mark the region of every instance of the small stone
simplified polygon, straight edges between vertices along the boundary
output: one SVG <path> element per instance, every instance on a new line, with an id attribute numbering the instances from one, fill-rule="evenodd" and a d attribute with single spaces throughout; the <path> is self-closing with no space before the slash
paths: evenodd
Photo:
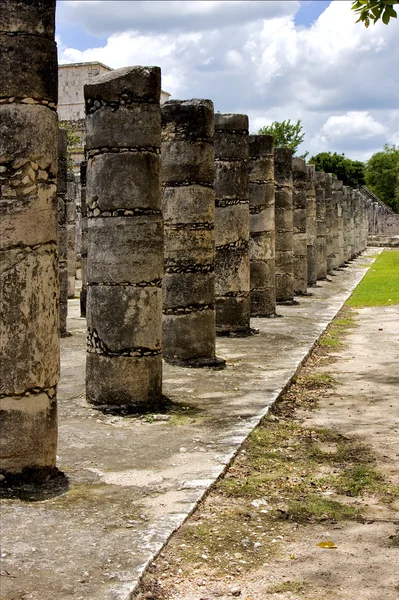
<path id="1" fill-rule="evenodd" d="M 23 195 L 29 195 L 31 193 L 36 191 L 36 187 L 37 186 L 33 185 L 26 188 L 23 191 Z"/>
<path id="2" fill-rule="evenodd" d="M 31 168 L 35 171 L 39 169 L 37 168 L 39 168 L 37 163 L 32 161 L 30 164 Z"/>
<path id="3" fill-rule="evenodd" d="M 39 171 L 38 175 L 39 179 L 46 180 L 48 179 L 48 176 L 47 172 L 43 170 L 39 170 Z"/>
<path id="4" fill-rule="evenodd" d="M 237 597 L 241 595 L 241 590 L 239 588 L 235 587 L 233 588 L 231 588 L 230 592 L 232 596 Z"/>
<path id="5" fill-rule="evenodd" d="M 25 98 L 20 102 L 27 104 L 35 104 L 37 103 L 34 99 L 30 98 Z"/>

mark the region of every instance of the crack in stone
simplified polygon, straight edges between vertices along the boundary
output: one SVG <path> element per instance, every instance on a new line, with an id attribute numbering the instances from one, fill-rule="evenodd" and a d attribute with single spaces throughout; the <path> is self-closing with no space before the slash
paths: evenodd
<path id="1" fill-rule="evenodd" d="M 232 292 L 227 292 L 221 295 L 217 295 L 216 298 L 218 299 L 222 298 L 226 298 L 239 297 L 248 298 L 250 294 L 249 291 L 235 291 L 237 292 L 230 291 Z"/>
<path id="2" fill-rule="evenodd" d="M 121 147 L 104 147 L 87 150 L 87 155 L 88 159 L 101 155 L 111 153 L 121 153 L 119 154 L 128 153 L 144 153 L 160 155 L 161 150 L 159 146 L 149 146 L 141 147 L 143 146 Z"/>
<path id="3" fill-rule="evenodd" d="M 216 198 L 215 202 L 215 206 L 219 208 L 221 208 L 234 205 L 238 205 L 242 204 L 244 205 L 249 204 L 249 199 L 247 198 L 242 198 L 224 199 L 220 199 Z"/>
<path id="4" fill-rule="evenodd" d="M 151 287 L 162 288 L 162 279 L 160 278 L 147 282 L 144 281 L 135 283 L 129 282 L 93 282 L 87 283 L 88 287 L 135 287 L 140 288 Z"/>
<path id="5" fill-rule="evenodd" d="M 143 347 L 124 348 L 118 351 L 112 351 L 100 337 L 95 329 L 89 327 L 87 331 L 87 352 L 92 353 L 115 357 L 124 356 L 140 358 L 145 357 L 153 357 L 162 355 L 162 349 L 154 349 Z"/>
<path id="6" fill-rule="evenodd" d="M 246 250 L 249 246 L 249 241 L 240 239 L 230 243 L 220 246 L 216 246 L 217 251 L 220 252 L 235 250 L 239 251 L 240 250 Z"/>
<path id="7" fill-rule="evenodd" d="M 122 93 L 117 101 L 107 101 L 98 97 L 94 99 L 92 98 L 86 98 L 85 105 L 86 114 L 91 115 L 103 108 L 111 108 L 114 113 L 121 107 L 129 109 L 138 105 L 151 105 L 156 107 L 160 104 L 158 100 L 154 99 L 152 95 L 145 97 L 138 97 L 133 94 Z"/>
<path id="8" fill-rule="evenodd" d="M 151 216 L 157 216 L 162 217 L 162 211 L 146 208 L 141 208 L 125 209 L 121 208 L 109 211 L 105 210 L 101 210 L 98 206 L 98 204 L 94 204 L 87 208 L 87 218 L 95 218 L 102 217 L 100 218 L 125 217 L 130 217 L 146 215 Z"/>
<path id="9" fill-rule="evenodd" d="M 189 305 L 182 307 L 176 307 L 164 309 L 163 314 L 166 315 L 171 315 L 188 314 L 196 312 L 201 312 L 207 310 L 214 310 L 215 307 L 214 304 L 199 304 L 195 304 Z"/>
<path id="10" fill-rule="evenodd" d="M 162 191 L 164 192 L 167 188 L 172 187 L 170 188 L 182 187 L 195 186 L 204 187 L 210 189 L 214 189 L 214 184 L 213 182 L 205 181 L 207 182 L 201 181 L 194 181 L 186 180 L 184 181 L 168 181 L 163 187 Z"/>
<path id="11" fill-rule="evenodd" d="M 165 228 L 177 231 L 182 230 L 203 230 L 214 231 L 214 224 L 205 222 L 201 223 L 178 223 L 172 224 L 168 222 L 165 222 Z"/>
<path id="12" fill-rule="evenodd" d="M 165 265 L 165 274 L 184 273 L 214 273 L 214 264 L 203 264 L 187 263 L 183 264 L 179 262 L 177 264 L 171 261 L 167 261 Z"/>

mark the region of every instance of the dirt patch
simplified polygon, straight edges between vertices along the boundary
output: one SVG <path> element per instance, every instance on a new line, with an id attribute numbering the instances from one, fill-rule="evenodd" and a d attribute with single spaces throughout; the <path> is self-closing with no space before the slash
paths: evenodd
<path id="1" fill-rule="evenodd" d="M 399 457 L 397 447 L 399 424 L 399 405 L 393 401 L 397 396 L 397 370 L 399 322 L 394 308 L 362 309 L 356 313 L 346 307 L 330 326 L 284 396 L 267 419 L 253 431 L 229 470 L 194 514 L 175 535 L 144 577 L 137 599 L 144 600 L 208 600 L 238 597 L 248 600 L 325 600 L 381 600 L 393 600 L 399 598 L 399 574 L 396 566 L 399 560 Z M 375 343 L 377 331 L 380 339 Z"/>

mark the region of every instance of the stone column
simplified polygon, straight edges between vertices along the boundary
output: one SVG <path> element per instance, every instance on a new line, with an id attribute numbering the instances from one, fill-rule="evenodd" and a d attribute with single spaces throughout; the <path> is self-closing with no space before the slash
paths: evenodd
<path id="1" fill-rule="evenodd" d="M 354 212 L 355 205 L 354 196 L 354 191 L 352 187 L 348 187 L 348 207 L 349 229 L 349 260 L 352 260 L 355 256 L 355 233 Z"/>
<path id="2" fill-rule="evenodd" d="M 344 239 L 343 216 L 343 182 L 337 179 L 333 182 L 333 192 L 335 196 L 337 205 L 337 228 L 338 262 L 338 266 L 342 266 L 344 262 Z"/>
<path id="3" fill-rule="evenodd" d="M 60 290 L 59 305 L 60 322 L 59 327 L 61 337 L 67 336 L 68 289 L 68 267 L 67 256 L 68 248 L 66 218 L 66 203 L 67 181 L 67 135 L 65 129 L 59 129 L 58 149 L 59 153 L 58 158 L 58 173 L 57 186 L 58 208 L 58 257 Z"/>
<path id="4" fill-rule="evenodd" d="M 303 295 L 307 293 L 307 283 L 308 277 L 307 268 L 307 233 L 306 229 L 307 217 L 306 168 L 306 163 L 304 159 L 298 158 L 292 158 L 293 182 L 293 262 L 294 284 L 294 293 Z"/>
<path id="5" fill-rule="evenodd" d="M 88 225 L 87 212 L 86 189 L 87 161 L 82 161 L 80 165 L 80 180 L 81 202 L 81 276 L 82 286 L 80 294 L 80 311 L 81 317 L 86 317 L 87 287 L 87 235 Z"/>
<path id="6" fill-rule="evenodd" d="M 316 255 L 317 267 L 317 279 L 326 279 L 327 275 L 327 264 L 326 241 L 326 217 L 325 194 L 325 188 L 326 174 L 323 172 L 316 171 L 315 174 L 316 201 L 317 223 Z"/>
<path id="7" fill-rule="evenodd" d="M 0 271 L 0 313 L 3 319 L 0 340 L 0 412 L 1 426 L 0 453 L 0 473 L 8 479 L 22 476 L 41 476 L 55 470 L 57 437 L 56 390 L 59 374 L 59 280 L 57 246 L 57 177 L 58 150 L 57 85 L 57 56 L 54 38 L 55 0 L 2 0 L 0 11 L 1 24 L 0 41 L 1 66 L 0 73 L 0 114 L 1 132 L 0 155 L 0 240 L 2 257 Z"/>
<path id="8" fill-rule="evenodd" d="M 221 335 L 248 335 L 252 333 L 250 326 L 250 269 L 249 246 L 249 206 L 248 183 L 248 116 L 239 114 L 224 114 L 216 113 L 215 118 L 215 238 L 216 248 L 215 277 L 216 299 L 216 323 L 217 333 Z"/>
<path id="9" fill-rule="evenodd" d="M 176 100 L 167 102 L 162 106 L 162 159 L 163 205 L 165 224 L 165 274 L 163 284 L 163 333 L 164 355 L 169 362 L 193 367 L 224 366 L 225 362 L 215 358 L 215 276 L 214 272 L 215 254 L 215 235 L 214 226 L 215 204 L 214 181 L 214 110 L 212 101 L 194 99 L 185 101 Z"/>
<path id="10" fill-rule="evenodd" d="M 350 259 L 350 186 L 343 186 L 343 215 L 344 247 L 344 263 L 347 263 Z"/>
<path id="11" fill-rule="evenodd" d="M 307 260 L 308 286 L 312 286 L 316 285 L 317 279 L 316 243 L 316 203 L 315 180 L 315 166 L 311 164 L 306 166 L 306 197 L 307 201 L 306 214 L 307 251 Z"/>
<path id="12" fill-rule="evenodd" d="M 160 94 L 161 73 L 159 67 L 146 67 L 136 66 L 119 69 L 98 77 L 84 87 L 86 109 L 87 195 L 88 236 L 87 243 L 87 316 L 88 338 L 86 369 L 86 383 L 87 399 L 92 404 L 133 412 L 158 406 L 162 399 L 162 288 L 163 266 L 163 227 L 160 178 L 161 164 L 160 146 L 161 141 Z"/>
<path id="13" fill-rule="evenodd" d="M 251 317 L 273 317 L 276 313 L 275 266 L 275 204 L 273 136 L 265 135 L 250 135 L 249 140 L 249 194 L 250 216 L 250 289 Z"/>
<path id="14" fill-rule="evenodd" d="M 275 204 L 276 246 L 275 244 L 276 264 L 276 301 L 282 303 L 292 303 L 294 299 L 293 254 L 293 201 L 292 178 L 292 151 L 288 148 L 274 148 Z"/>
<path id="15" fill-rule="evenodd" d="M 332 211 L 331 217 L 332 249 L 331 257 L 332 265 L 332 269 L 336 270 L 339 266 L 339 251 L 338 228 L 338 205 L 339 193 L 342 186 L 342 182 L 338 181 L 336 175 L 332 175 L 332 199 L 331 197 Z"/>
<path id="16" fill-rule="evenodd" d="M 68 171 L 67 176 L 66 212 L 67 247 L 68 289 L 68 298 L 71 299 L 75 297 L 76 271 L 76 240 L 75 236 L 76 210 L 76 183 L 74 174 Z"/>
<path id="17" fill-rule="evenodd" d="M 327 272 L 329 275 L 333 275 L 333 266 L 334 262 L 333 249 L 333 234 L 332 225 L 333 217 L 332 194 L 332 174 L 326 172 L 325 177 L 325 216 L 326 238 L 326 250 Z"/>

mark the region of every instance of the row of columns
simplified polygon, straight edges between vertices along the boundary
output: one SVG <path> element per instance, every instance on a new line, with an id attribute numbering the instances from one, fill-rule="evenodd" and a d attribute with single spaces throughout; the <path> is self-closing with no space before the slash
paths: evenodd
<path id="1" fill-rule="evenodd" d="M 87 164 L 82 165 L 82 310 L 86 311 L 88 331 L 86 373 L 87 401 L 99 407 L 138 411 L 162 404 L 162 352 L 168 361 L 192 367 L 224 367 L 224 360 L 215 356 L 215 335 L 251 335 L 250 317 L 276 316 L 276 302 L 293 303 L 295 293 L 302 294 L 319 278 L 357 254 L 365 246 L 366 214 L 360 192 L 339 186 L 330 175 L 319 174 L 285 148 L 274 148 L 270 136 L 249 136 L 247 115 L 215 114 L 211 100 L 170 101 L 160 108 L 161 73 L 159 67 L 127 67 L 101 76 L 85 86 Z M 57 154 L 56 75 L 57 64 L 54 37 L 55 1 L 4 0 L 5 30 L 0 37 L 7 59 L 0 75 L 1 91 L 0 115 L 5 128 L 0 160 L 3 261 L 1 274 L 2 310 L 6 322 L 2 342 L 5 352 L 1 376 L 1 413 L 6 426 L 1 451 L 1 473 L 47 472 L 55 468 L 56 442 L 56 390 L 59 374 L 59 332 L 65 335 L 65 296 L 68 292 L 68 240 L 71 236 L 74 207 L 67 207 L 74 183 L 66 174 L 65 136 L 60 134 Z M 39 61 L 36 69 L 15 71 L 15 64 L 27 65 L 32 58 Z M 337 209 L 325 206 L 334 194 Z M 58 302 L 60 287 L 64 297 Z"/>

